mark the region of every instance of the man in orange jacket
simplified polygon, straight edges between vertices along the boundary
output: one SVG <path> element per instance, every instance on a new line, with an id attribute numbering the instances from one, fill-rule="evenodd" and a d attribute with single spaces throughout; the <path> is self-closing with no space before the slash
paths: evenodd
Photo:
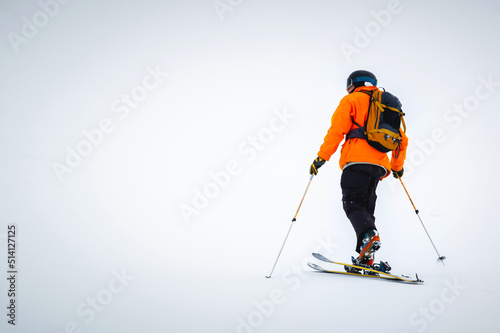
<path id="1" fill-rule="evenodd" d="M 374 254 L 381 246 L 379 235 L 376 228 L 374 215 L 376 200 L 376 189 L 379 181 L 388 176 L 392 170 L 394 177 L 402 177 L 408 139 L 403 131 L 400 131 L 401 141 L 397 152 L 393 151 L 390 161 L 387 154 L 375 149 L 363 138 L 357 137 L 347 138 L 341 149 L 341 154 L 339 164 L 342 170 L 341 183 L 343 208 L 355 231 L 357 238 L 356 251 L 360 255 L 352 260 L 354 264 L 373 265 Z M 316 175 L 319 169 L 336 151 L 339 145 L 351 131 L 365 124 L 370 103 L 370 96 L 364 92 L 378 91 L 376 76 L 369 71 L 359 70 L 352 73 L 347 80 L 347 88 L 348 94 L 342 99 L 331 120 L 331 126 L 326 135 L 316 158 L 310 168 L 310 174 Z M 367 82 L 371 84 L 367 86 Z"/>

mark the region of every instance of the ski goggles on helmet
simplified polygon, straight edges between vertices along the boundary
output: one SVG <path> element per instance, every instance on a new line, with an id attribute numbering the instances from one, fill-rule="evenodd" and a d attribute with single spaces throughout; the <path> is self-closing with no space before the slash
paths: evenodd
<path id="1" fill-rule="evenodd" d="M 377 86 L 377 80 L 371 77 L 365 76 L 362 76 L 353 78 L 351 77 L 347 78 L 347 92 L 350 93 L 355 90 L 355 83 L 360 82 L 368 82 L 372 84 L 370 85 Z"/>

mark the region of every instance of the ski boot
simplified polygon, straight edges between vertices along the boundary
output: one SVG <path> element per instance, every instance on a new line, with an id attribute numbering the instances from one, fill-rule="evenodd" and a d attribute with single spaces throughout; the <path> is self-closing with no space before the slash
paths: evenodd
<path id="1" fill-rule="evenodd" d="M 359 255 L 358 258 L 359 263 L 370 266 L 372 266 L 374 262 L 374 253 L 380 249 L 381 245 L 380 238 L 377 231 L 375 229 L 371 229 L 363 237 Z"/>
<path id="2" fill-rule="evenodd" d="M 359 256 L 356 258 L 352 256 L 352 261 L 353 265 L 369 268 L 373 269 L 374 257 L 374 253 L 379 249 L 381 245 L 380 240 L 378 233 L 375 229 L 370 229 L 363 237 L 362 242 L 360 247 Z M 350 273 L 362 274 L 362 270 L 354 267 L 344 266 L 345 270 Z M 377 275 L 377 273 L 369 271 L 364 271 L 364 274 L 371 275 Z"/>

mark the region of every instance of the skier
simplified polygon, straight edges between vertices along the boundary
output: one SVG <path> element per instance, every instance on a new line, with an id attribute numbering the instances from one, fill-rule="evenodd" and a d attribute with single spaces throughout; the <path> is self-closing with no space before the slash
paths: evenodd
<path id="1" fill-rule="evenodd" d="M 369 145 L 365 139 L 357 137 L 347 137 L 348 133 L 359 127 L 359 124 L 365 124 L 370 103 L 370 96 L 362 91 L 370 92 L 378 90 L 376 77 L 373 73 L 363 70 L 357 70 L 347 77 L 347 94 L 342 100 L 331 118 L 331 124 L 318 153 L 310 168 L 310 174 L 316 175 L 319 169 L 336 151 L 342 140 L 346 137 L 345 142 L 341 148 L 340 167 L 343 171 L 341 177 L 341 184 L 343 208 L 355 231 L 357 238 L 356 251 L 360 254 L 352 259 L 354 265 L 373 265 L 374 259 L 374 254 L 381 246 L 380 238 L 375 223 L 374 211 L 377 197 L 376 191 L 379 181 L 393 173 L 395 178 L 403 176 L 404 171 L 403 167 L 408 143 L 408 139 L 404 132 L 400 131 L 401 141 L 397 151 L 393 151 L 390 161 L 387 154 L 380 151 Z"/>

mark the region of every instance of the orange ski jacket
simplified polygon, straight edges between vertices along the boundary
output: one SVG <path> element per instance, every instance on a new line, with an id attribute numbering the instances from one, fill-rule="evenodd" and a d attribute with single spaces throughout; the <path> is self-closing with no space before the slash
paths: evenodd
<path id="1" fill-rule="evenodd" d="M 379 89 L 371 85 L 356 88 L 352 93 L 345 96 L 340 102 L 331 119 L 331 125 L 318 152 L 318 156 L 328 161 L 336 151 L 339 145 L 350 131 L 359 127 L 352 122 L 354 121 L 363 126 L 366 121 L 368 112 L 370 96 L 359 91 L 363 90 L 368 91 Z M 391 173 L 391 169 L 397 171 L 402 170 L 406 156 L 406 152 L 408 144 L 408 139 L 404 132 L 401 130 L 402 141 L 398 156 L 393 150 L 390 161 L 387 154 L 379 151 L 368 144 L 366 140 L 358 138 L 349 139 L 342 145 L 339 165 L 341 169 L 350 163 L 362 163 L 373 164 L 381 166 L 387 170 L 386 174 L 383 178 L 387 177 Z"/>

